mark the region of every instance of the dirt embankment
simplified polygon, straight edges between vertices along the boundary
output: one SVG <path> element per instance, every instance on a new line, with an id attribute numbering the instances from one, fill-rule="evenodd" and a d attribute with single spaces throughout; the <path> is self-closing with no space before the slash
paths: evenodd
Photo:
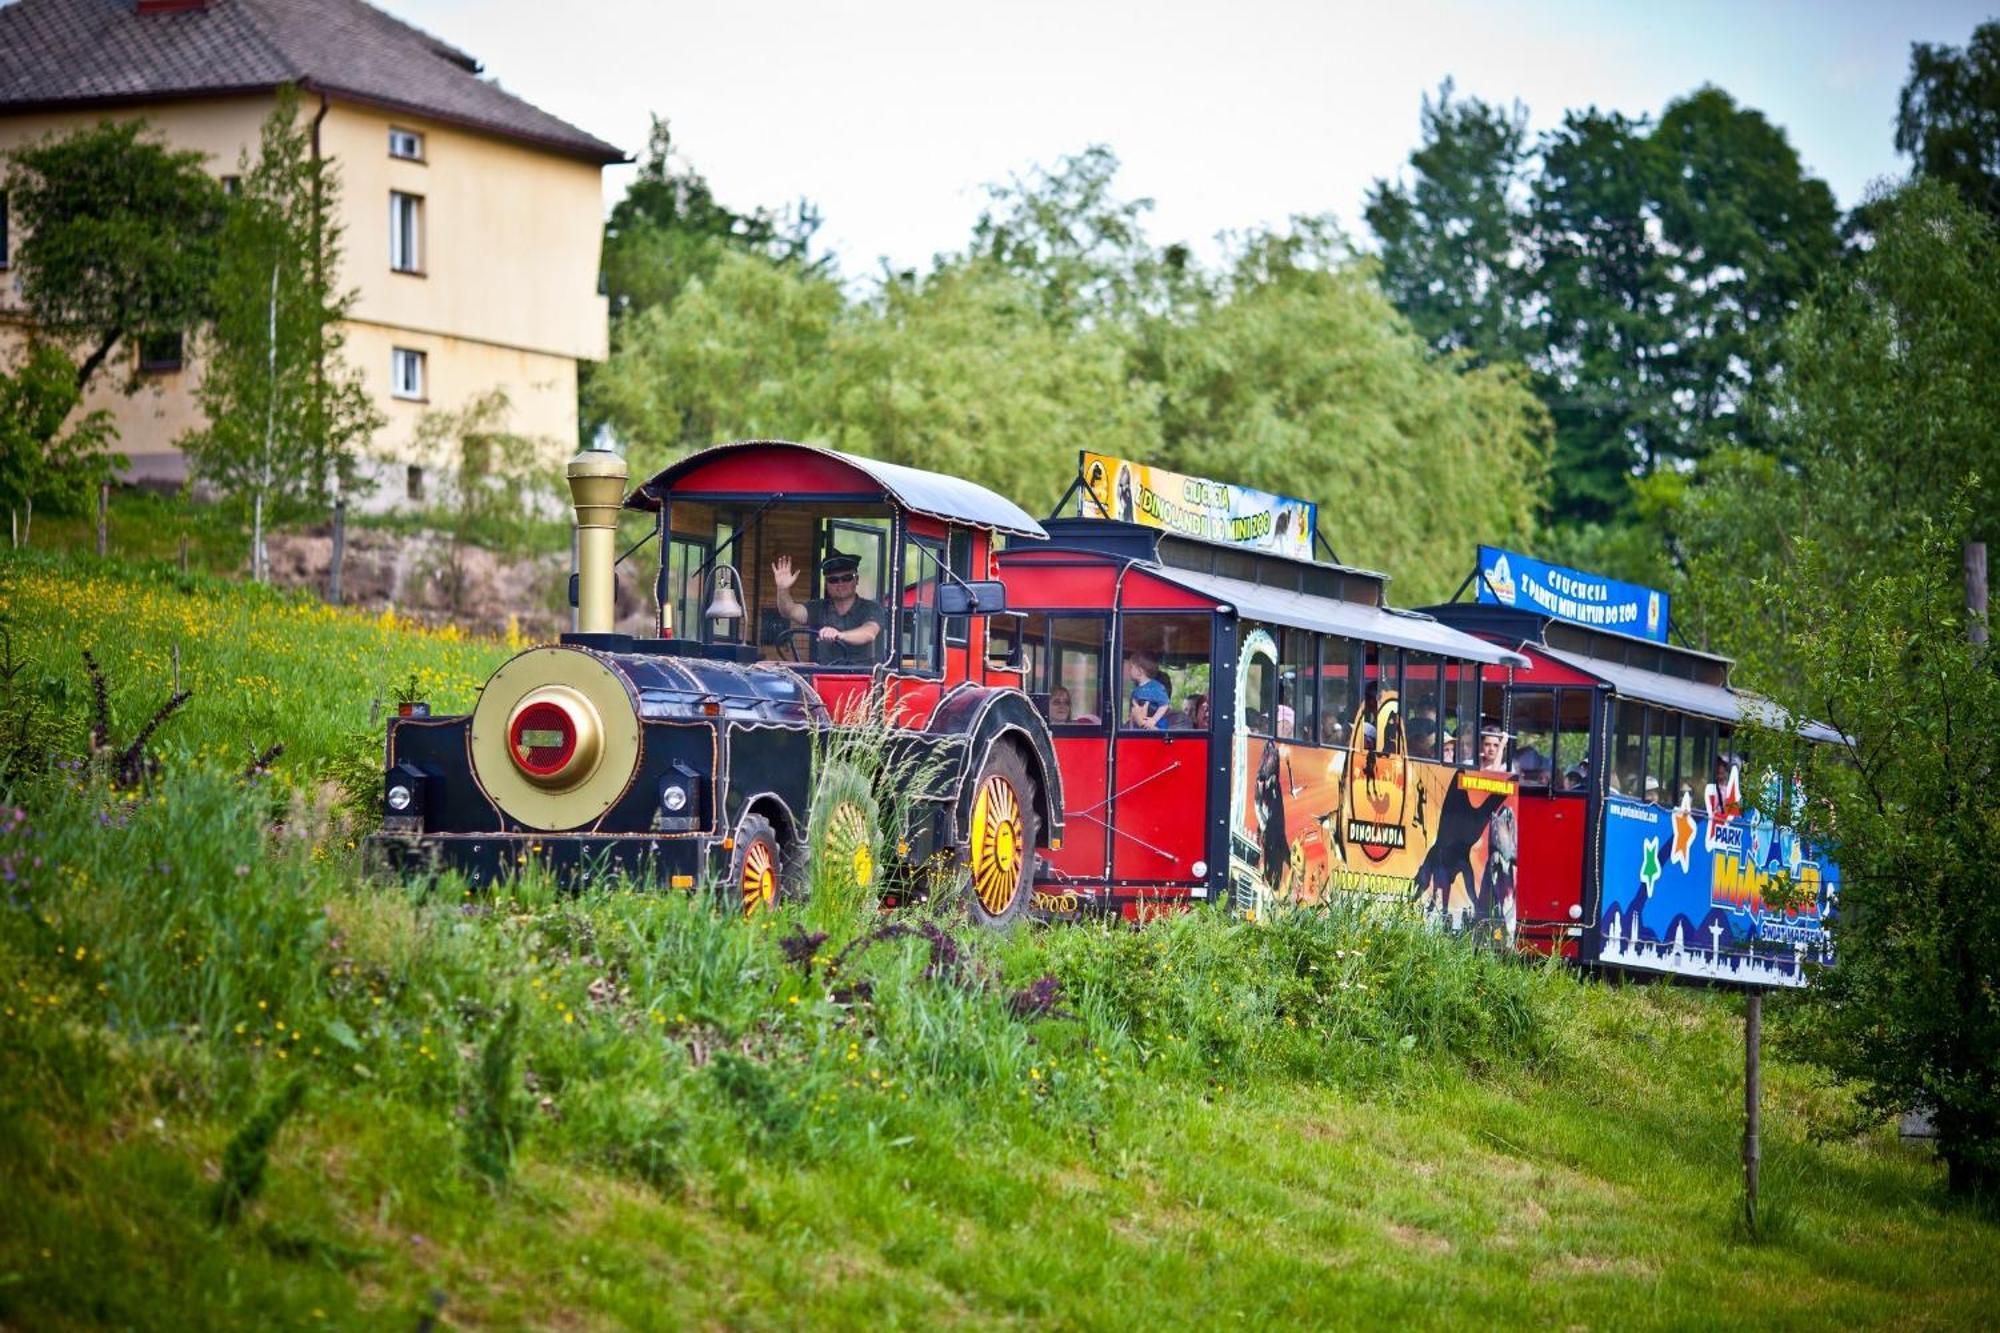
<path id="1" fill-rule="evenodd" d="M 342 579 L 342 604 L 369 611 L 389 609 L 436 626 L 453 622 L 468 633 L 504 635 L 512 618 L 527 637 L 547 640 L 570 627 L 567 599 L 568 551 L 558 551 L 523 559 L 509 559 L 483 548 L 454 544 L 448 534 L 427 531 L 408 533 L 349 527 Z M 282 586 L 310 588 L 324 595 L 327 590 L 333 545 L 330 530 L 322 529 L 272 535 L 268 543 L 272 583 Z M 656 633 L 649 584 L 654 565 L 643 552 L 618 570 L 617 613 L 619 630 L 642 635 Z"/>

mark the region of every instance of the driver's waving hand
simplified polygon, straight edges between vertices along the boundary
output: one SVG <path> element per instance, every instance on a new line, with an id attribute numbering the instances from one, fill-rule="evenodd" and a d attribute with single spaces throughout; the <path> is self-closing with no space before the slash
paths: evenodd
<path id="1" fill-rule="evenodd" d="M 835 553 L 819 565 L 826 596 L 799 603 L 791 595 L 799 573 L 789 556 L 777 558 L 772 568 L 777 607 L 793 624 L 815 630 L 813 661 L 824 665 L 867 664 L 876 660 L 886 620 L 882 607 L 876 601 L 858 596 L 859 556 Z"/>

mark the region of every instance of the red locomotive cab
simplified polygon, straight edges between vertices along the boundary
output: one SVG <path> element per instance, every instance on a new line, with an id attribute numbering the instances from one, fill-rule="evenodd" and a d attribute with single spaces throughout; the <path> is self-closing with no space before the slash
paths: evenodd
<path id="1" fill-rule="evenodd" d="M 1038 855 L 1060 847 L 1063 833 L 1058 767 L 1045 724 L 1021 692 L 1022 669 L 1011 644 L 1002 585 L 987 577 L 1000 538 L 1044 536 L 1040 523 L 1003 497 L 963 479 L 789 442 L 756 441 L 713 447 L 672 465 L 635 490 L 626 507 L 660 513 L 659 645 L 666 653 L 784 667 L 801 676 L 837 723 L 885 725 L 890 742 L 943 753 L 949 795 L 893 841 L 911 859 L 955 847 L 974 869 L 1003 865 L 1026 881 Z M 1007 916 L 1016 906 L 996 889 L 980 895 L 991 915 Z"/>

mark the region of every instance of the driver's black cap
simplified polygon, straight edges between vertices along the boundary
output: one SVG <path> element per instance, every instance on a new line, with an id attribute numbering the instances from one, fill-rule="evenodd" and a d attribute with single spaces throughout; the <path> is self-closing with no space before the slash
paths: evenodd
<path id="1" fill-rule="evenodd" d="M 835 554 L 821 561 L 820 570 L 823 576 L 842 574 L 858 574 L 861 557 L 851 554 Z"/>

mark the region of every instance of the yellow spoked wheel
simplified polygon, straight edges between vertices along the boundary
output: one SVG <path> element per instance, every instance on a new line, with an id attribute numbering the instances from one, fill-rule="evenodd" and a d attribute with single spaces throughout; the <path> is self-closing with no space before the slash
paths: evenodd
<path id="1" fill-rule="evenodd" d="M 787 867 L 780 843 L 770 822 L 759 814 L 746 814 L 738 825 L 726 884 L 733 886 L 743 912 L 749 914 L 773 908 L 786 888 Z"/>
<path id="2" fill-rule="evenodd" d="M 995 773 L 980 785 L 974 804 L 970 833 L 970 858 L 975 892 L 988 912 L 997 915 L 1004 912 L 1013 898 L 1023 852 L 1020 802 L 1017 793 L 1004 776 Z"/>
<path id="3" fill-rule="evenodd" d="M 746 912 L 770 906 L 776 902 L 776 851 L 765 842 L 759 841 L 750 847 L 745 857 L 740 882 L 743 904 Z"/>
<path id="4" fill-rule="evenodd" d="M 1032 891 L 1033 852 L 1036 834 L 1032 781 L 1017 750 L 1001 745 L 989 755 L 976 781 L 967 830 L 967 859 L 976 910 L 990 924 L 1007 924 L 1023 911 Z"/>
<path id="5" fill-rule="evenodd" d="M 842 800 L 830 810 L 825 846 L 831 855 L 848 866 L 856 885 L 864 888 L 872 886 L 876 874 L 868 810 L 858 800 Z"/>

